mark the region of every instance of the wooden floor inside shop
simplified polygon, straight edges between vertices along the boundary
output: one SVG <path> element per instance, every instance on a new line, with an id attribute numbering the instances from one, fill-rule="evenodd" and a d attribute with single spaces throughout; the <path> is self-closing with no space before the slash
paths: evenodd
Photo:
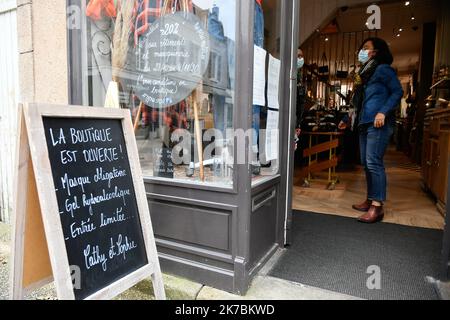
<path id="1" fill-rule="evenodd" d="M 421 177 L 420 168 L 412 163 L 403 153 L 390 149 L 385 158 L 386 169 L 388 180 L 388 200 L 385 205 L 385 217 L 384 222 L 417 227 L 440 229 L 444 229 L 444 218 L 437 209 L 434 201 L 421 189 Z M 340 183 L 334 191 L 326 190 L 327 181 L 313 181 L 310 188 L 302 188 L 303 177 L 301 177 L 300 170 L 296 170 L 293 193 L 293 209 L 311 212 L 357 218 L 362 214 L 353 210 L 352 205 L 364 201 L 366 194 L 366 186 L 364 170 L 358 166 L 355 170 L 342 172 L 338 172 Z M 328 174 L 325 172 L 318 177 L 328 179 Z"/>

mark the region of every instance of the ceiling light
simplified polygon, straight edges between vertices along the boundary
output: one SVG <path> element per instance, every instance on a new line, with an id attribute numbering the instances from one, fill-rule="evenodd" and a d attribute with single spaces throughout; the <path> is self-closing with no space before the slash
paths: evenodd
<path id="1" fill-rule="evenodd" d="M 397 37 L 400 37 L 401 36 L 399 32 L 397 35 Z"/>
<path id="2" fill-rule="evenodd" d="M 402 32 L 403 30 L 403 28 L 401 28 L 400 27 L 399 32 Z"/>
<path id="3" fill-rule="evenodd" d="M 410 5 L 410 1 L 406 1 L 405 4 L 405 6 L 409 6 Z"/>
<path id="4" fill-rule="evenodd" d="M 415 20 L 415 16 L 413 14 L 411 17 L 412 22 L 413 21 Z"/>

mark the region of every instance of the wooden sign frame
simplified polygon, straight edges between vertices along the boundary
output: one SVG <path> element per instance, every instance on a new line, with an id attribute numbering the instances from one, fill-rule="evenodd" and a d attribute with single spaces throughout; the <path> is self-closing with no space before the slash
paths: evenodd
<path id="1" fill-rule="evenodd" d="M 62 106 L 43 104 L 24 104 L 20 106 L 18 142 L 16 156 L 15 204 L 13 222 L 12 249 L 10 282 L 10 299 L 23 299 L 26 294 L 53 281 L 55 282 L 58 300 L 74 300 L 75 297 L 68 257 L 60 217 L 43 122 L 44 117 L 60 118 L 101 119 L 121 120 L 128 156 L 145 246 L 148 264 L 86 298 L 86 300 L 111 299 L 145 279 L 151 277 L 156 299 L 162 300 L 166 299 L 150 216 L 143 178 L 139 161 L 138 150 L 129 110 L 84 107 Z"/>

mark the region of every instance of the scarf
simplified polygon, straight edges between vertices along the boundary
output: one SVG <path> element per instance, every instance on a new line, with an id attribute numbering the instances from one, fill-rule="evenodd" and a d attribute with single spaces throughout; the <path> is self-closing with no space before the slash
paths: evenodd
<path id="1" fill-rule="evenodd" d="M 363 66 L 359 72 L 355 75 L 354 80 L 354 91 L 351 104 L 356 111 L 357 119 L 359 120 L 361 113 L 363 105 L 364 99 L 364 87 L 368 82 L 371 78 L 375 72 L 378 66 L 378 62 L 376 60 L 372 59 Z M 356 128 L 359 124 L 355 124 Z"/>

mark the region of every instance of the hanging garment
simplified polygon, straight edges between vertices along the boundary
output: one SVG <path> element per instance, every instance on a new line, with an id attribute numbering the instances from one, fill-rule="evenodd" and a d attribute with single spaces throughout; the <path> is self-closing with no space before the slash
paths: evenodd
<path id="1" fill-rule="evenodd" d="M 138 0 L 137 5 L 137 16 L 135 26 L 135 45 L 139 44 L 138 43 L 139 37 L 147 32 L 151 24 L 161 17 L 162 10 L 163 6 L 163 0 Z"/>

